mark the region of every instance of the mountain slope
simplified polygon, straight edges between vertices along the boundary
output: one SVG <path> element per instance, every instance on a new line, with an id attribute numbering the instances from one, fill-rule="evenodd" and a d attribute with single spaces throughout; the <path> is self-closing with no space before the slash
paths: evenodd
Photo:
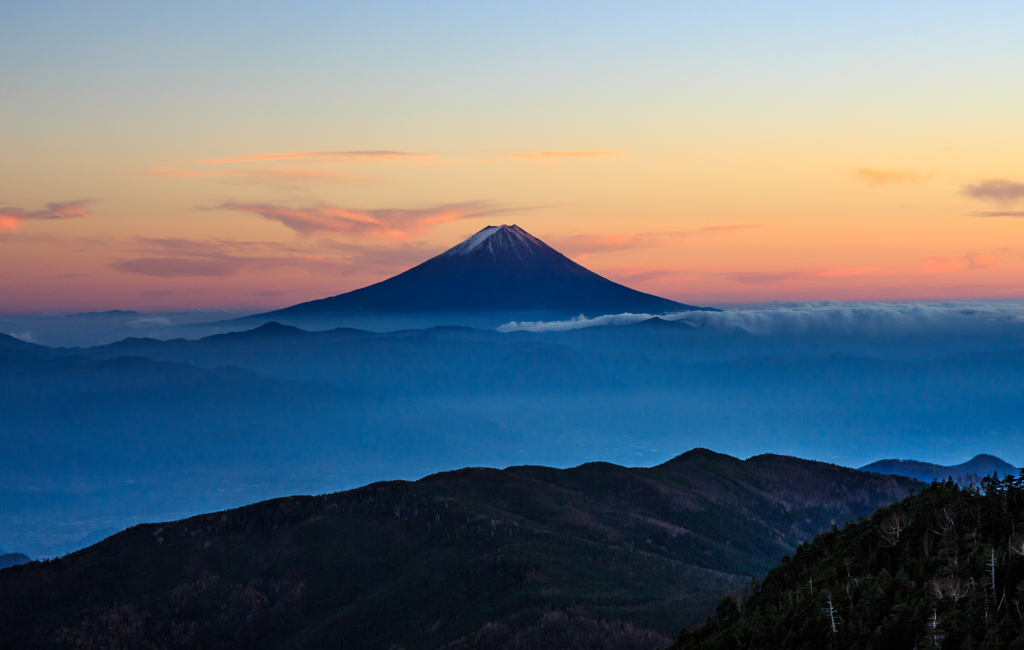
<path id="1" fill-rule="evenodd" d="M 985 454 L 979 454 L 967 462 L 951 466 L 945 466 L 910 460 L 898 460 L 894 459 L 877 461 L 859 469 L 889 475 L 907 476 L 927 482 L 952 478 L 958 482 L 977 481 L 984 477 L 995 474 L 1000 477 L 1017 476 L 1017 468 L 997 457 Z"/>
<path id="2" fill-rule="evenodd" d="M 898 499 L 920 483 L 791 458 L 764 456 L 745 461 L 697 449 L 656 468 L 629 468 L 597 462 L 566 470 L 529 466 L 499 470 L 476 468 L 433 475 L 413 483 L 397 481 L 319 497 L 292 497 L 170 523 L 136 526 L 69 557 L 0 571 L 0 648 L 78 645 L 89 647 L 260 647 L 434 648 L 591 647 L 648 648 L 664 646 L 681 627 L 701 620 L 722 595 L 741 589 L 811 535 Z M 794 489 L 803 480 L 811 489 Z"/>
<path id="3" fill-rule="evenodd" d="M 711 619 L 699 629 L 682 633 L 674 647 L 680 650 L 722 650 L 740 647 L 767 650 L 835 648 L 861 649 L 916 648 L 1019 650 L 1024 647 L 1024 533 L 1016 530 L 1018 523 L 1024 531 L 1024 477 L 982 481 L 981 490 L 962 488 L 952 481 L 936 484 L 843 529 L 823 533 L 772 570 L 748 598 L 739 603 L 730 598 L 720 603 Z"/>
<path id="4" fill-rule="evenodd" d="M 367 287 L 329 298 L 304 303 L 256 317 L 317 317 L 346 313 L 445 313 L 478 312 L 524 313 L 543 312 L 596 315 L 627 312 L 659 314 L 698 308 L 637 291 L 606 279 L 574 262 L 515 225 L 487 227 L 452 249 L 392 278 Z"/>

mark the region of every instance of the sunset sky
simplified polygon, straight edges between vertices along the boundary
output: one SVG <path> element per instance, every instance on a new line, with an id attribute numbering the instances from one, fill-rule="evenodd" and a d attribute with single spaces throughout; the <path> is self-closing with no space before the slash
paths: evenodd
<path id="1" fill-rule="evenodd" d="M 1024 2 L 902 2 L 441 3 L 177 3 L 15 2 L 0 3 L 0 313 L 273 308 L 348 291 L 393 275 L 429 258 L 489 224 L 516 223 L 590 269 L 640 290 L 699 305 L 790 300 L 905 300 L 1024 299 Z"/>

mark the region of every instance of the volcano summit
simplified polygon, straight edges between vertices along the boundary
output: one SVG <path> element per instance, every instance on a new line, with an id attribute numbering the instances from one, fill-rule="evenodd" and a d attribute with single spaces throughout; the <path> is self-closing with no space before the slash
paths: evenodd
<path id="1" fill-rule="evenodd" d="M 253 318 L 287 321 L 331 320 L 338 317 L 372 315 L 451 315 L 434 324 L 463 324 L 472 314 L 493 321 L 534 317 L 569 317 L 581 314 L 592 316 L 630 312 L 657 314 L 693 310 L 698 308 L 634 290 L 611 281 L 579 265 L 516 225 L 488 226 L 451 249 L 401 274 L 370 286 L 332 297 L 303 303 Z"/>

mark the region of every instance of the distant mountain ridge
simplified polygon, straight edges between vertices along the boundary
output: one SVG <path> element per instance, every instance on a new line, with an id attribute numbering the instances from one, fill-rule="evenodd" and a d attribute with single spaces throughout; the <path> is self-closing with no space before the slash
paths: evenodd
<path id="1" fill-rule="evenodd" d="M 32 560 L 28 556 L 21 553 L 0 553 L 0 570 L 30 562 Z"/>
<path id="2" fill-rule="evenodd" d="M 966 462 L 951 466 L 945 466 L 912 460 L 903 460 L 893 459 L 881 460 L 859 468 L 863 471 L 875 472 L 881 474 L 906 476 L 927 482 L 952 478 L 959 483 L 976 482 L 982 478 L 995 474 L 1001 478 L 1007 476 L 1014 477 L 1018 476 L 1018 468 L 995 456 L 986 454 L 980 454 Z"/>
<path id="3" fill-rule="evenodd" d="M 629 312 L 659 314 L 691 310 L 698 308 L 628 288 L 605 278 L 574 262 L 516 225 L 488 226 L 442 254 L 387 280 L 337 296 L 308 302 L 253 317 L 258 318 L 322 317 L 348 313 L 400 314 L 405 313 L 471 313 L 475 312 L 522 313 L 546 312 L 576 315 L 581 313 L 592 316 Z"/>
<path id="4" fill-rule="evenodd" d="M 414 482 L 393 481 L 328 495 L 289 497 L 173 522 L 135 526 L 86 549 L 49 562 L 38 562 L 0 572 L 0 648 L 63 646 L 81 647 L 354 648 L 654 648 L 667 646 L 682 627 L 702 620 L 721 596 L 743 588 L 817 533 L 870 512 L 924 486 L 912 479 L 874 475 L 819 462 L 768 454 L 744 460 L 697 448 L 654 468 L 629 468 L 607 463 L 589 463 L 567 470 L 536 466 L 473 468 L 435 474 Z"/>

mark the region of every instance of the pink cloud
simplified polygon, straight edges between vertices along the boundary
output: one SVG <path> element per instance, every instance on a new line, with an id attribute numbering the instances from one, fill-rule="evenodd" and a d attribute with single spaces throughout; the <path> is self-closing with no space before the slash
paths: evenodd
<path id="1" fill-rule="evenodd" d="M 356 235 L 380 236 L 400 239 L 434 225 L 445 222 L 505 214 L 521 210 L 484 201 L 444 204 L 422 209 L 351 209 L 325 203 L 304 207 L 293 207 L 261 203 L 229 203 L 221 205 L 219 209 L 256 214 L 272 221 L 277 221 L 301 235 L 332 232 Z"/>
<path id="2" fill-rule="evenodd" d="M 48 203 L 44 209 L 36 210 L 29 210 L 13 207 L 0 207 L 0 228 L 5 228 L 11 230 L 19 230 L 21 221 L 28 220 L 58 220 L 80 218 L 92 216 L 86 209 L 91 200 L 77 200 L 65 202 Z"/>

